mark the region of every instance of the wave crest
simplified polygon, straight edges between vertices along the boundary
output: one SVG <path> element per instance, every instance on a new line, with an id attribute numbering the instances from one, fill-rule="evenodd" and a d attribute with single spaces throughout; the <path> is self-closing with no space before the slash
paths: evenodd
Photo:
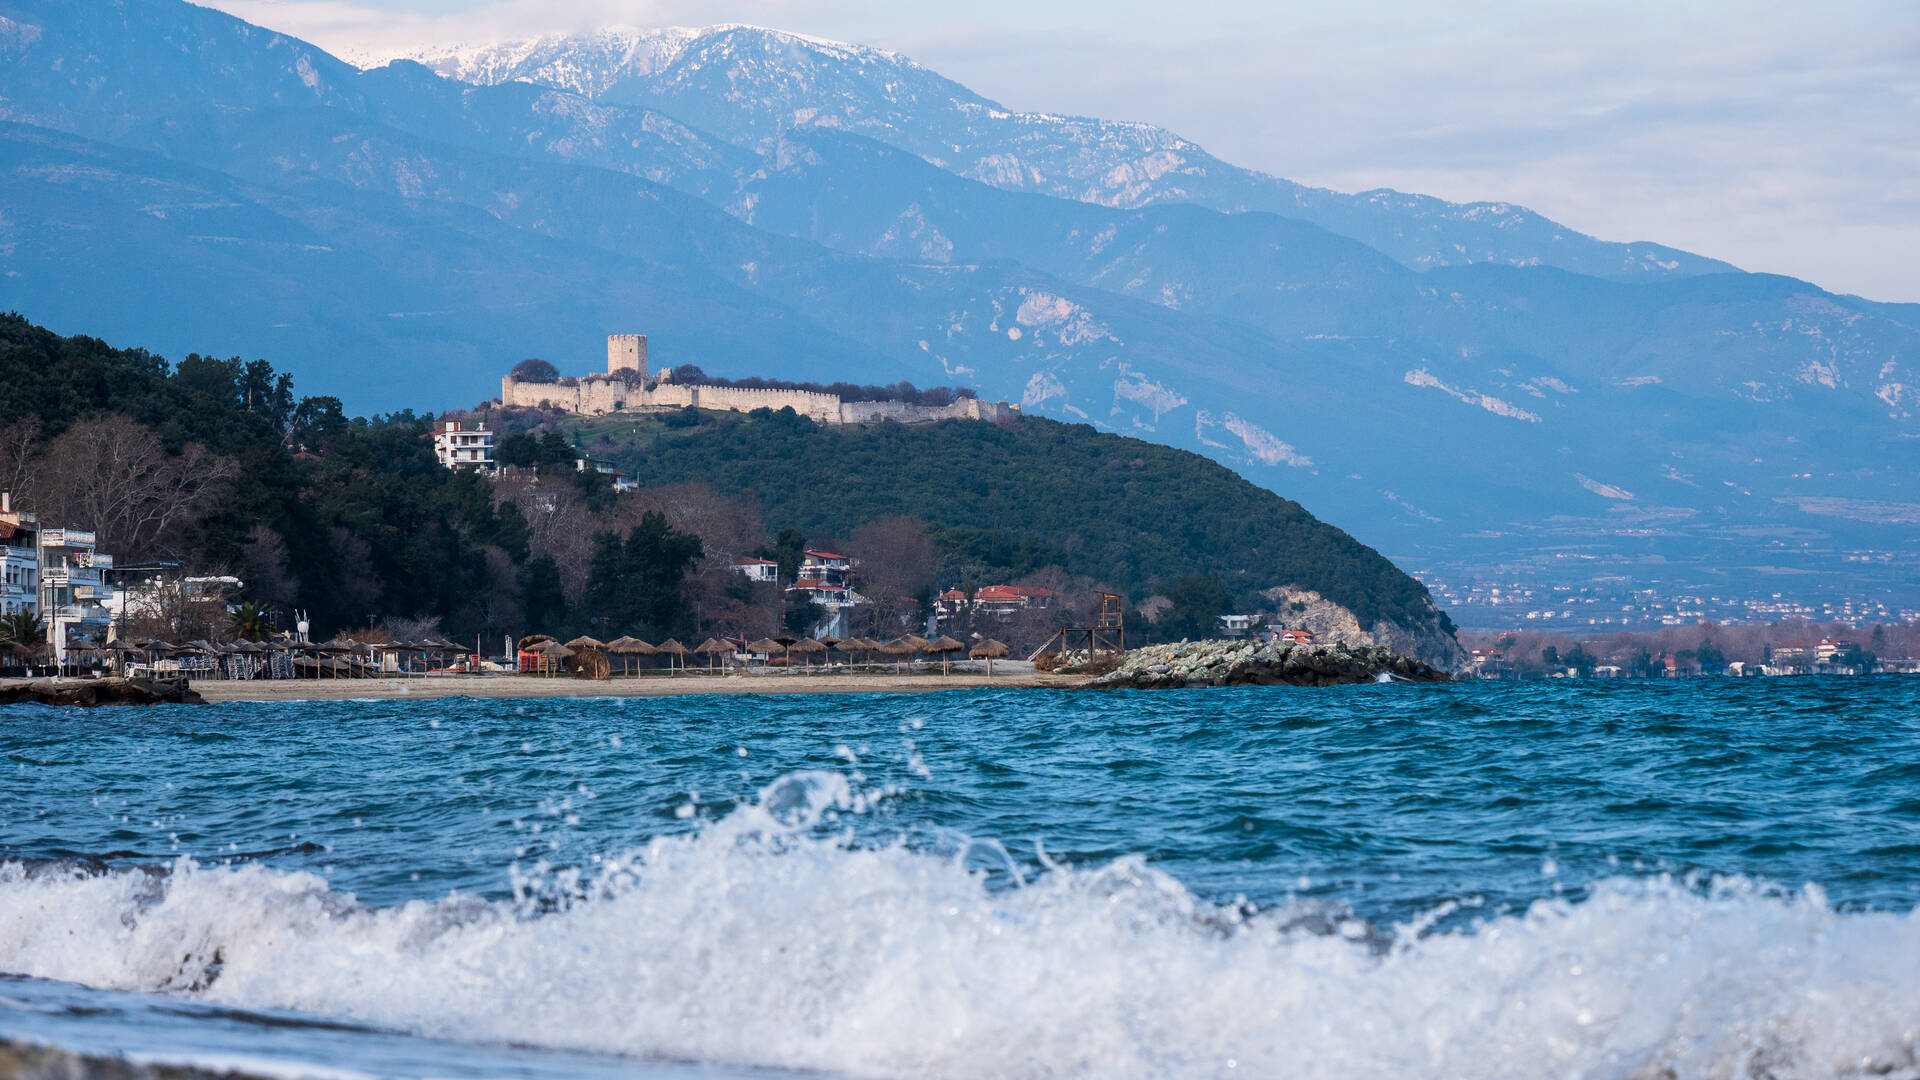
<path id="1" fill-rule="evenodd" d="M 990 883 L 977 842 L 945 854 L 854 843 L 833 821 L 871 802 L 832 772 L 783 777 L 748 805 L 690 835 L 658 838 L 585 879 L 536 870 L 517 880 L 518 900 L 489 902 L 462 895 L 383 908 L 365 907 L 312 874 L 178 861 L 167 875 L 130 871 L 46 873 L 0 864 L 0 970 L 118 989 L 159 990 L 237 1007 L 299 1010 L 442 1037 L 880 1076 L 1574 1076 L 1614 1077 L 1920 1075 L 1920 915 L 1837 914 L 1816 888 L 1790 894 L 1732 880 L 1701 890 L 1665 877 L 1603 881 L 1584 902 L 1548 901 L 1456 931 L 1432 932 L 1432 919 L 1382 931 L 1316 908 L 1213 905 L 1136 857 L 1093 868 L 1052 867 L 1029 883 Z"/>

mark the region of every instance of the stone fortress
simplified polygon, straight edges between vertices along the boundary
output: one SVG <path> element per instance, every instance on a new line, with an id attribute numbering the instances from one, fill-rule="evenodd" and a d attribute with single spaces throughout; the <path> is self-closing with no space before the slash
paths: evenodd
<path id="1" fill-rule="evenodd" d="M 966 398 L 938 407 L 895 401 L 846 401 L 835 395 L 801 390 L 745 388 L 674 382 L 670 370 L 650 378 L 646 335 L 619 334 L 607 338 L 607 372 L 549 382 L 520 381 L 510 374 L 502 379 L 502 407 L 557 408 L 572 414 L 585 415 L 691 407 L 724 411 L 746 412 L 761 408 L 792 408 L 796 413 L 822 423 L 851 424 L 887 421 L 914 423 L 953 419 L 1000 421 L 1018 415 L 1018 405 Z"/>

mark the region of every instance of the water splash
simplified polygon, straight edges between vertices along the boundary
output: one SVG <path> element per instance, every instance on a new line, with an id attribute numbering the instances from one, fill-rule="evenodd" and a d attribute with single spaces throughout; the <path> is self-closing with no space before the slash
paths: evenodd
<path id="1" fill-rule="evenodd" d="M 887 792 L 861 788 L 847 772 L 808 770 L 782 776 L 726 815 L 601 860 L 596 871 L 525 867 L 509 901 L 458 894 L 382 907 L 365 905 L 311 873 L 177 860 L 165 874 L 74 865 L 53 873 L 0 864 L 0 970 L 241 1007 L 298 1010 L 433 1036 L 665 1058 L 795 1067 L 862 1076 L 1370 1076 L 1583 1077 L 1915 1075 L 1920 915 L 1836 912 L 1816 887 L 1791 892 L 1732 877 L 1701 884 L 1664 876 L 1605 879 L 1580 900 L 1542 899 L 1523 912 L 1467 920 L 1451 907 L 1384 929 L 1316 903 L 1210 903 L 1137 855 L 1076 868 L 1052 864 L 1026 881 L 1007 852 L 984 837 L 940 847 L 858 839 L 845 819 L 872 812 Z"/>

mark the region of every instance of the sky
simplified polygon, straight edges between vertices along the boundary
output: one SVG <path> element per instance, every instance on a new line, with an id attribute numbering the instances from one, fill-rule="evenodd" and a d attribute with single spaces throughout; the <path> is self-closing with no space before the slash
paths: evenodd
<path id="1" fill-rule="evenodd" d="M 1822 3 L 1542 0 L 1456 4 L 1399 0 L 1299 3 L 1288 0 L 973 0 L 935 4 L 912 0 L 199 0 L 338 52 L 495 40 L 616 25 L 639 27 L 744 22 L 894 49 L 1010 108 L 1146 121 L 1172 129 L 1232 163 L 1343 192 L 1388 187 L 1461 201 L 1514 201 L 1603 240 L 1652 240 L 1875 300 L 1920 302 L 1920 5 L 1908 0 L 1832 0 Z"/>

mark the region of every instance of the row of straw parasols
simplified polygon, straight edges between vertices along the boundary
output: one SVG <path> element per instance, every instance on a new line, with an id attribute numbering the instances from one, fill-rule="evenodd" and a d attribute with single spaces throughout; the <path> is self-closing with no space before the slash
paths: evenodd
<path id="1" fill-rule="evenodd" d="M 563 644 L 542 634 L 523 639 L 519 648 L 542 657 L 542 672 L 558 673 L 570 659 L 575 669 L 591 676 L 605 678 L 610 672 L 608 655 L 622 658 L 622 674 L 631 674 L 631 657 L 668 654 L 670 670 L 685 671 L 687 655 L 706 655 L 710 671 L 717 668 L 719 657 L 740 648 L 734 642 L 710 637 L 692 650 L 673 638 L 656 645 L 626 635 L 607 643 L 585 635 Z M 746 652 L 769 654 L 780 652 L 790 668 L 794 652 L 806 655 L 830 653 L 834 649 L 864 653 L 870 663 L 875 653 L 892 657 L 899 672 L 909 656 L 940 655 L 943 674 L 949 674 L 953 653 L 964 652 L 974 659 L 986 659 L 991 677 L 993 660 L 1010 655 L 1006 644 L 990 639 L 970 647 L 945 634 L 933 641 L 913 634 L 888 642 L 859 637 L 814 639 L 785 636 L 764 638 L 744 645 Z"/>
<path id="2" fill-rule="evenodd" d="M 419 655 L 461 651 L 461 646 L 440 636 L 411 641 L 363 642 L 341 636 L 324 642 L 314 643 L 276 639 L 263 642 L 241 641 L 216 643 L 202 639 L 177 644 L 156 638 L 123 640 L 96 651 L 144 654 L 149 664 L 163 658 L 176 659 L 189 657 L 268 656 L 275 654 L 291 654 L 307 668 L 336 677 L 343 671 L 351 675 L 370 666 L 376 653 L 415 654 Z"/>

